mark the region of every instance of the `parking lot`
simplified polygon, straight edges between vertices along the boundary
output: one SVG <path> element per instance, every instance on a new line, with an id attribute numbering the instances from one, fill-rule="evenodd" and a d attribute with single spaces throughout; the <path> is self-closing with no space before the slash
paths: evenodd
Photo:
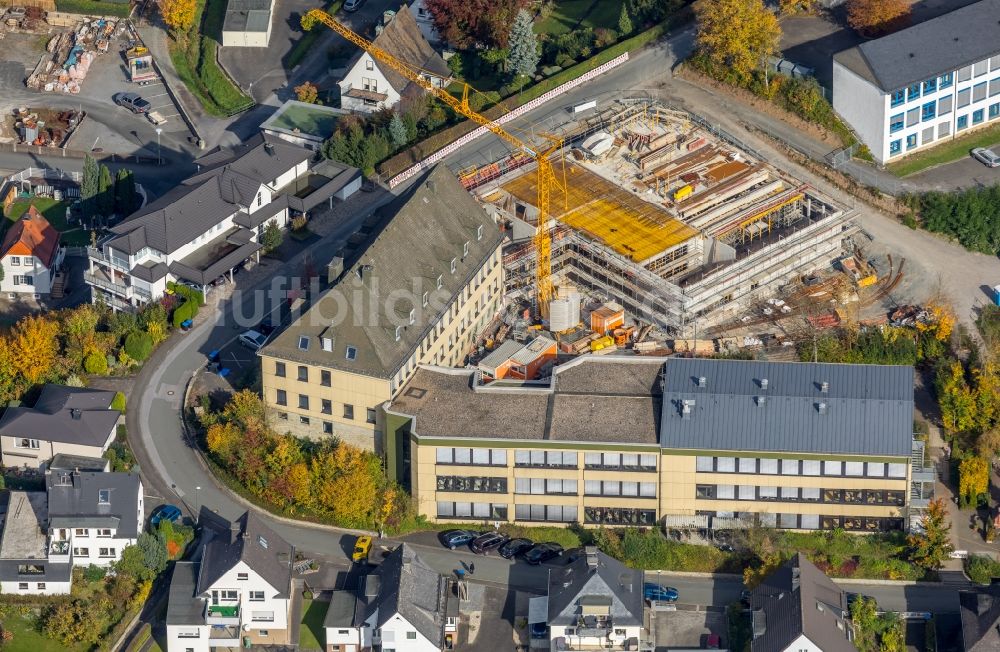
<path id="1" fill-rule="evenodd" d="M 720 635 L 720 649 L 727 649 L 727 625 L 726 614 L 721 611 L 697 611 L 678 610 L 678 611 L 650 612 L 650 623 L 657 651 L 682 648 L 691 649 L 705 648 L 710 634 Z"/>

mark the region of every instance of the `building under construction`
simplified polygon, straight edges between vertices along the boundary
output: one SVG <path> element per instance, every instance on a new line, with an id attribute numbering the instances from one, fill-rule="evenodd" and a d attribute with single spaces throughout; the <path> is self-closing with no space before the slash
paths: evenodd
<path id="1" fill-rule="evenodd" d="M 566 139 L 570 154 L 555 166 L 561 187 L 552 188 L 550 217 L 542 227 L 552 232 L 552 277 L 556 285 L 572 283 L 592 298 L 617 301 L 637 320 L 650 323 L 672 334 L 685 334 L 737 316 L 751 304 L 773 295 L 786 281 L 831 264 L 839 255 L 850 230 L 850 213 L 834 201 L 776 169 L 744 147 L 709 128 L 695 116 L 643 100 L 629 105 L 621 103 L 593 118 Z M 516 157 L 461 174 L 462 182 L 511 224 L 516 245 L 506 256 L 511 291 L 530 296 L 535 276 L 535 251 L 530 237 L 539 226 L 535 202 L 537 182 L 530 159 Z"/>

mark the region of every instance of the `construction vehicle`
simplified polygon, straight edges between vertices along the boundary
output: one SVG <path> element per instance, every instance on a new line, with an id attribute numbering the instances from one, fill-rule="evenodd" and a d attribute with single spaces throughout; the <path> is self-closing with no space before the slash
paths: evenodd
<path id="1" fill-rule="evenodd" d="M 562 148 L 562 139 L 548 135 L 543 136 L 549 143 L 542 149 L 529 144 L 509 132 L 496 122 L 472 109 L 469 104 L 469 94 L 472 89 L 468 84 L 464 84 L 461 100 L 431 82 L 435 75 L 413 64 L 399 59 L 339 22 L 323 10 L 315 8 L 308 11 L 306 16 L 325 25 L 375 58 L 437 98 L 455 111 L 485 128 L 509 144 L 518 152 L 523 152 L 537 163 L 537 193 L 538 225 L 534 239 L 537 258 L 536 263 L 536 312 L 547 319 L 549 302 L 552 298 L 554 290 L 551 278 L 551 236 L 547 222 L 551 216 L 550 208 L 552 189 L 561 189 L 568 206 L 564 168 L 562 183 L 558 180 L 551 156 Z"/>

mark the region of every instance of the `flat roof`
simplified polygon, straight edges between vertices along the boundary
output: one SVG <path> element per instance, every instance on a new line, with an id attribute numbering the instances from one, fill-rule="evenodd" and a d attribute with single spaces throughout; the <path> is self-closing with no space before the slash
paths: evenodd
<path id="1" fill-rule="evenodd" d="M 346 112 L 337 108 L 306 103 L 295 100 L 288 100 L 278 110 L 261 125 L 261 129 L 271 129 L 299 135 L 310 136 L 323 139 L 330 137 L 334 130 L 338 121 Z"/>
<path id="2" fill-rule="evenodd" d="M 566 183 L 569 195 L 556 185 L 551 191 L 550 210 L 555 218 L 573 228 L 583 231 L 634 262 L 641 263 L 698 235 L 697 231 L 672 216 L 665 210 L 639 198 L 597 174 L 578 165 L 566 163 Z M 526 173 L 504 184 L 502 188 L 522 202 L 533 206 L 537 205 L 537 174 Z"/>
<path id="3" fill-rule="evenodd" d="M 42 530 L 48 519 L 46 492 L 34 492 L 12 491 L 9 496 L 8 508 L 3 525 L 3 533 L 0 539 L 0 559 L 24 560 L 37 559 L 47 560 L 46 533 Z"/>
<path id="4" fill-rule="evenodd" d="M 265 32 L 269 29 L 273 0 L 229 0 L 226 11 L 223 27 L 223 31 Z"/>

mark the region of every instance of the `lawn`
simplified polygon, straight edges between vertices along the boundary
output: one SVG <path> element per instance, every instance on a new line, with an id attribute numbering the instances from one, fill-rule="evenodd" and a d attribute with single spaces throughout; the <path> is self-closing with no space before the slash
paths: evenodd
<path id="1" fill-rule="evenodd" d="M 558 0 L 552 12 L 542 21 L 536 25 L 536 33 L 543 34 L 558 35 L 569 32 L 575 29 L 589 27 L 594 28 L 603 27 L 617 30 L 618 21 L 624 0 Z"/>
<path id="2" fill-rule="evenodd" d="M 905 177 L 935 166 L 953 162 L 969 156 L 969 151 L 977 147 L 988 147 L 1000 141 L 1000 124 L 988 128 L 979 130 L 924 151 L 913 154 L 895 163 L 891 163 L 886 166 L 887 170 L 900 177 Z"/>
<path id="3" fill-rule="evenodd" d="M 339 116 L 322 107 L 311 107 L 296 105 L 289 105 L 282 113 L 272 120 L 271 125 L 276 128 L 284 129 L 290 131 L 297 129 L 303 133 L 317 136 L 328 137 L 332 134 L 338 120 Z"/>
<path id="4" fill-rule="evenodd" d="M 33 612 L 23 616 L 17 614 L 17 607 L 10 607 L 11 614 L 2 619 L 3 630 L 12 632 L 13 636 L 12 641 L 3 647 L 15 650 L 30 650 L 34 652 L 85 652 L 89 646 L 81 644 L 66 646 L 59 642 L 46 638 L 35 628 L 35 616 Z"/>
<path id="5" fill-rule="evenodd" d="M 300 650 L 322 650 L 323 646 L 320 641 L 324 638 L 324 629 L 323 625 L 329 603 L 324 601 L 310 600 L 304 600 L 302 607 L 302 618 L 298 644 Z"/>
<path id="6" fill-rule="evenodd" d="M 131 8 L 129 2 L 119 3 L 96 0 L 57 0 L 55 4 L 57 11 L 64 12 L 90 15 L 91 16 L 105 16 L 128 17 Z"/>
<path id="7" fill-rule="evenodd" d="M 62 239 L 63 244 L 73 246 L 85 246 L 90 244 L 90 233 L 78 227 L 70 227 L 66 220 L 66 210 L 69 203 L 48 198 L 35 197 L 30 199 L 19 199 L 13 202 L 6 213 L 6 217 L 12 222 L 16 221 L 27 211 L 29 206 L 33 205 L 50 223 L 55 229 L 63 234 Z"/>

